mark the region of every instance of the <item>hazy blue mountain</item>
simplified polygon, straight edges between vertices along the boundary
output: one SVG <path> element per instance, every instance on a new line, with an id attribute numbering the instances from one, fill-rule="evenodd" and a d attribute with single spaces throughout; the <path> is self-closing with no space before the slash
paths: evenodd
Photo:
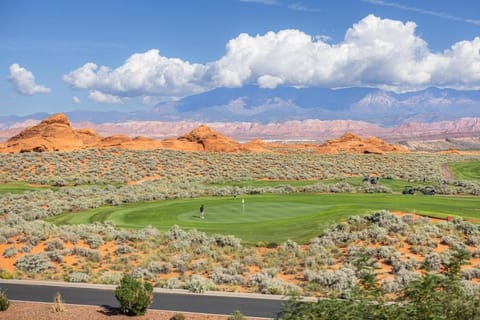
<path id="1" fill-rule="evenodd" d="M 480 91 L 462 91 L 447 89 L 430 88 L 420 91 L 400 94 L 369 88 L 345 88 L 341 89 L 280 87 L 273 89 L 263 89 L 256 86 L 247 86 L 240 88 L 219 88 L 203 93 L 186 97 L 177 101 L 160 103 L 150 110 L 127 112 L 74 111 L 65 113 L 72 122 L 88 121 L 94 123 L 136 121 L 148 120 L 171 121 L 235 122 L 239 121 L 267 123 L 272 122 L 284 122 L 290 120 L 318 119 L 323 120 L 361 120 L 387 126 L 392 126 L 413 121 L 420 122 L 431 122 L 457 119 L 463 117 L 480 117 Z M 47 117 L 47 113 L 39 113 L 27 116 L 0 116 L 0 124 L 7 125 L 29 119 L 43 119 Z"/>
<path id="2" fill-rule="evenodd" d="M 311 119 L 333 120 L 338 119 L 361 120 L 378 123 L 384 125 L 393 125 L 409 121 L 419 121 L 426 122 L 455 119 L 462 117 L 474 117 L 480 115 L 480 91 L 460 91 L 448 89 L 431 88 L 416 92 L 399 94 L 376 89 L 362 88 L 347 88 L 334 90 L 325 88 L 303 88 L 281 87 L 274 89 L 262 89 L 255 86 L 248 86 L 241 88 L 220 88 L 200 94 L 187 97 L 175 102 L 157 104 L 153 110 L 161 117 L 174 120 L 183 119 L 206 121 L 248 121 L 263 122 Z"/>

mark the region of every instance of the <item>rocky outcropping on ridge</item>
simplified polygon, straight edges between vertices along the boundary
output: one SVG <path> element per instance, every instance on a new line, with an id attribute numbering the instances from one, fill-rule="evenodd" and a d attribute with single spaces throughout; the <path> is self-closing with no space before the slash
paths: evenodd
<path id="1" fill-rule="evenodd" d="M 31 127 L 27 128 L 20 133 L 12 137 L 0 146 L 0 153 L 37 152 L 64 151 L 70 151 L 89 148 L 113 148 L 138 150 L 161 149 L 169 149 L 181 151 L 206 152 L 290 152 L 294 150 L 302 150 L 320 153 L 367 153 L 406 152 L 407 150 L 398 146 L 391 145 L 380 139 L 376 138 L 363 139 L 349 132 L 338 139 L 332 139 L 321 145 L 310 143 L 266 143 L 258 138 L 242 144 L 204 125 L 200 126 L 176 139 L 155 140 L 144 137 L 131 138 L 121 134 L 104 137 L 100 136 L 93 129 L 73 129 L 67 117 L 63 114 L 56 114 Z"/>
<path id="2" fill-rule="evenodd" d="M 399 146 L 389 144 L 378 138 L 372 137 L 365 139 L 358 136 L 352 133 L 346 133 L 339 138 L 328 140 L 317 148 L 316 153 L 327 153 L 331 154 L 338 153 L 361 153 L 382 154 L 388 152 L 408 152 L 408 150 Z"/>
<path id="3" fill-rule="evenodd" d="M 9 139 L 0 147 L 0 151 L 13 153 L 22 152 L 28 152 L 69 151 L 83 148 L 85 145 L 83 140 L 97 140 L 94 133 L 83 131 L 79 134 L 73 130 L 67 117 L 63 114 L 56 114 L 44 120 L 35 126 L 27 128 L 18 134 Z"/>
<path id="4" fill-rule="evenodd" d="M 178 138 L 179 141 L 192 142 L 201 146 L 202 151 L 219 152 L 236 152 L 242 150 L 242 147 L 240 143 L 235 141 L 212 129 L 205 125 L 202 125 L 190 132 Z"/>

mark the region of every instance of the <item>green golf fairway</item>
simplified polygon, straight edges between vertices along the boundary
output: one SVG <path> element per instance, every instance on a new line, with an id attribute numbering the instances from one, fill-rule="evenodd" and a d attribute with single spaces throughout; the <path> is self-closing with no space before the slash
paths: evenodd
<path id="1" fill-rule="evenodd" d="M 57 188 L 49 186 L 32 186 L 25 182 L 7 182 L 9 183 L 0 184 L 0 194 L 7 193 L 11 193 L 13 194 L 18 193 L 22 193 L 26 191 L 35 191 L 39 190 L 46 189 L 56 190 Z"/>
<path id="2" fill-rule="evenodd" d="M 149 225 L 165 231 L 175 224 L 186 229 L 194 228 L 208 233 L 229 234 L 237 236 L 247 243 L 266 242 L 282 242 L 289 239 L 299 242 L 305 242 L 321 233 L 325 228 L 352 215 L 364 214 L 382 209 L 412 212 L 437 217 L 458 216 L 476 221 L 480 218 L 480 202 L 478 197 L 419 196 L 421 195 L 409 196 L 386 194 L 303 194 L 242 196 L 235 199 L 228 197 L 211 197 L 138 203 L 113 207 L 109 206 L 76 213 L 67 213 L 47 219 L 56 224 L 79 224 L 96 222 L 111 221 L 121 228 L 142 228 Z M 199 208 L 202 203 L 205 207 L 205 219 L 200 219 Z M 242 198 L 246 202 L 242 206 Z"/>
<path id="3" fill-rule="evenodd" d="M 480 161 L 468 161 L 464 162 L 457 162 L 448 164 L 449 169 L 454 173 L 455 179 L 460 180 L 465 180 L 480 181 Z"/>

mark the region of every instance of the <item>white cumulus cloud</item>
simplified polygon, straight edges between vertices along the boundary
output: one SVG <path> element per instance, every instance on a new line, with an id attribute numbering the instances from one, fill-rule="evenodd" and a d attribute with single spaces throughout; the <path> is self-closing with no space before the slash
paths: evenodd
<path id="1" fill-rule="evenodd" d="M 420 90 L 432 86 L 460 89 L 480 89 L 480 37 L 456 43 L 442 52 L 431 52 L 426 41 L 416 33 L 417 25 L 413 22 L 403 22 L 369 15 L 353 25 L 346 32 L 343 41 L 334 43 L 322 37 L 309 35 L 299 30 L 289 29 L 258 35 L 241 34 L 227 43 L 225 54 L 217 60 L 203 64 L 190 63 L 179 58 L 163 57 L 157 49 L 132 55 L 120 66 L 113 69 L 90 62 L 64 76 L 64 80 L 74 88 L 91 90 L 90 98 L 100 102 L 120 101 L 124 97 L 146 96 L 169 97 L 180 97 L 209 90 L 218 87 L 239 87 L 249 84 L 255 84 L 265 88 L 274 88 L 280 85 L 300 87 L 321 86 L 334 88 L 341 87 L 372 87 L 399 92 Z"/>
<path id="2" fill-rule="evenodd" d="M 119 104 L 123 104 L 124 102 L 121 97 L 116 96 L 109 94 L 96 90 L 89 92 L 88 98 L 93 101 L 100 103 Z"/>
<path id="3" fill-rule="evenodd" d="M 8 79 L 12 84 L 17 92 L 24 95 L 33 95 L 39 93 L 49 93 L 50 89 L 44 86 L 36 84 L 35 79 L 33 73 L 16 63 L 14 63 L 9 67 L 10 75 Z"/>
<path id="4" fill-rule="evenodd" d="M 169 58 L 161 56 L 158 50 L 153 49 L 143 53 L 134 54 L 127 59 L 123 65 L 113 70 L 105 66 L 99 67 L 94 63 L 87 63 L 81 67 L 63 76 L 64 80 L 75 88 L 86 89 L 91 89 L 115 95 L 128 96 L 137 96 L 147 94 L 178 95 L 180 96 L 194 92 L 202 92 L 204 88 L 200 81 L 205 72 L 205 66 L 198 64 L 194 64 L 175 58 Z"/>

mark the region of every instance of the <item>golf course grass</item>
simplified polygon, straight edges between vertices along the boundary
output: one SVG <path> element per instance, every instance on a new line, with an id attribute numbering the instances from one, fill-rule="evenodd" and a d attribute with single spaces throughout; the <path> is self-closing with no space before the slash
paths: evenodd
<path id="1" fill-rule="evenodd" d="M 35 191 L 43 189 L 49 189 L 56 190 L 56 188 L 48 186 L 32 186 L 25 182 L 10 182 L 6 183 L 0 184 L 0 194 L 9 193 L 15 194 L 18 193 L 22 193 L 28 191 Z"/>
<path id="2" fill-rule="evenodd" d="M 479 197 L 428 196 L 418 195 L 413 196 L 392 194 L 307 194 L 297 194 L 275 195 L 270 194 L 246 196 L 242 195 L 235 199 L 231 197 L 212 197 L 136 203 L 112 207 L 108 206 L 76 213 L 67 213 L 47 219 L 56 224 L 78 224 L 111 221 L 121 228 L 142 228 L 149 225 L 165 231 L 175 224 L 186 229 L 194 228 L 209 233 L 236 235 L 246 243 L 269 242 L 280 243 L 288 239 L 303 243 L 320 234 L 326 228 L 353 215 L 360 215 L 383 209 L 416 213 L 435 217 L 460 216 L 477 222 L 480 217 Z M 205 205 L 205 219 L 199 219 L 199 206 Z"/>
<path id="3" fill-rule="evenodd" d="M 467 161 L 465 162 L 461 162 L 449 163 L 448 166 L 454 175 L 456 180 L 463 180 L 480 181 L 480 161 Z"/>
<path id="4" fill-rule="evenodd" d="M 211 183 L 206 185 L 237 187 L 276 187 L 286 185 L 294 187 L 306 186 L 319 183 L 322 184 L 333 184 L 341 182 L 345 182 L 355 187 L 361 186 L 363 177 L 357 176 L 355 177 L 350 177 L 342 179 L 311 180 L 251 180 L 217 183 Z M 407 186 L 413 186 L 418 187 L 428 185 L 428 183 L 414 182 L 409 182 L 405 180 L 385 178 L 381 178 L 379 183 L 389 188 L 394 192 L 400 192 Z"/>

